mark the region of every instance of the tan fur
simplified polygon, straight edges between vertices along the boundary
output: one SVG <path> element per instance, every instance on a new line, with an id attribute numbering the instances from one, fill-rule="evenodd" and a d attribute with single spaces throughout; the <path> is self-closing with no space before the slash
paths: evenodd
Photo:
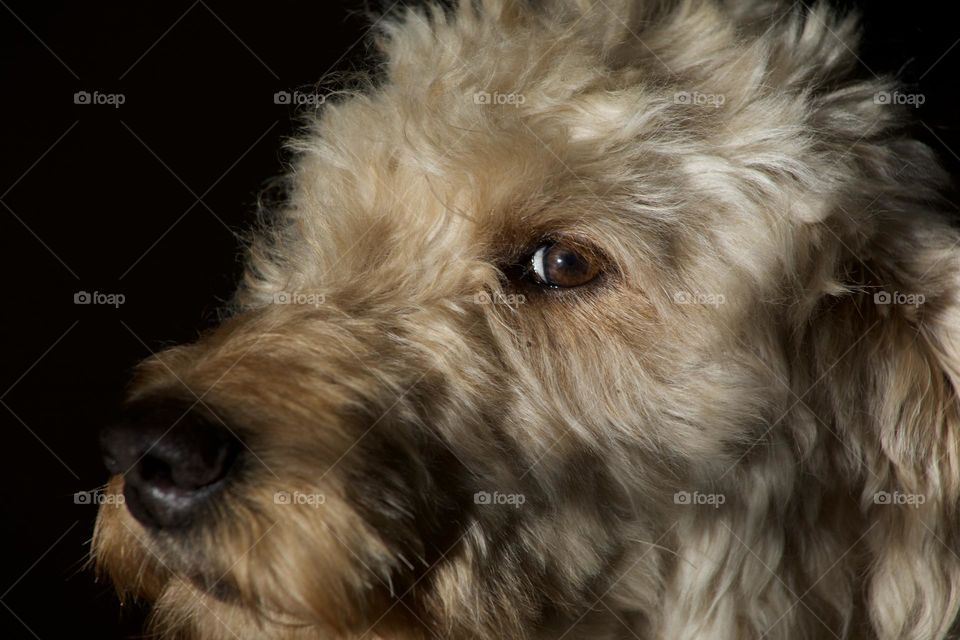
<path id="1" fill-rule="evenodd" d="M 856 22 L 818 5 L 808 10 L 745 0 L 547 0 L 536 3 L 462 0 L 453 10 L 408 10 L 381 23 L 379 42 L 387 62 L 382 82 L 329 103 L 296 142 L 288 202 L 271 213 L 251 244 L 248 269 L 229 320 L 194 344 L 165 351 L 142 365 L 130 396 L 187 393 L 232 426 L 248 448 L 242 473 L 208 519 L 184 534 L 149 533 L 121 507 L 103 505 L 92 545 L 97 564 L 125 593 L 155 601 L 155 628 L 171 637 L 256 638 L 776 639 L 931 640 L 946 637 L 960 606 L 959 449 L 960 322 L 959 235 L 937 211 L 943 176 L 929 149 L 907 135 L 905 109 L 874 100 L 895 83 L 855 79 Z M 607 267 L 600 283 L 556 293 L 517 286 L 501 271 L 546 237 L 563 237 L 596 251 Z M 321 508 L 274 504 L 277 490 L 325 495 Z M 479 491 L 524 495 L 521 507 L 475 504 Z M 876 304 L 878 291 L 924 295 L 923 305 Z M 677 504 L 677 492 L 724 496 L 721 505 Z M 876 503 L 880 492 L 924 497 L 921 506 Z M 722 105 L 684 104 L 677 94 L 722 96 Z M 524 295 L 518 304 L 477 304 L 480 295 Z M 273 304 L 282 292 L 312 296 L 317 304 Z M 515 96 L 514 104 L 477 104 L 479 93 Z M 722 304 L 678 304 L 683 293 Z"/>

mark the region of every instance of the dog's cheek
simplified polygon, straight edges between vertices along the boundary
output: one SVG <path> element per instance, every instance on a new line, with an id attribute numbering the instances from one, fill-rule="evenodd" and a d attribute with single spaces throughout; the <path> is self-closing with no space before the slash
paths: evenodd
<path id="1" fill-rule="evenodd" d="M 369 435 L 357 444 L 350 464 L 345 465 L 344 480 L 347 499 L 370 527 L 378 533 L 395 558 L 400 561 L 392 578 L 393 586 L 401 592 L 412 587 L 462 535 L 464 524 L 476 486 L 473 470 L 466 466 L 464 459 L 470 458 L 468 452 L 458 451 L 456 443 L 444 441 L 442 434 L 424 425 L 405 422 L 385 424 L 383 430 Z"/>
<path id="2" fill-rule="evenodd" d="M 359 515 L 354 505 L 346 498 L 344 488 L 335 482 L 328 482 L 308 491 L 297 489 L 299 496 L 324 496 L 320 502 L 294 498 L 275 503 L 276 486 L 265 486 L 249 492 L 245 501 L 251 509 L 237 508 L 232 518 L 235 524 L 221 522 L 221 528 L 209 534 L 202 546 L 222 569 L 218 582 L 225 594 L 220 599 L 245 609 L 280 615 L 302 623 L 314 624 L 344 632 L 363 629 L 388 611 L 392 576 L 401 562 L 381 534 Z"/>

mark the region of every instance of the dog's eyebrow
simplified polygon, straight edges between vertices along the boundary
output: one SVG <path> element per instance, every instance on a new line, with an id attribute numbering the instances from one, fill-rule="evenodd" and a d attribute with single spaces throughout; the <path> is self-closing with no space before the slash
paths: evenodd
<path id="1" fill-rule="evenodd" d="M 440 206 L 444 214 L 460 217 L 476 225 L 478 223 L 477 219 L 473 217 L 465 211 L 449 204 L 446 199 L 439 194 L 431 181 L 429 173 L 424 172 L 423 176 L 434 199 Z"/>

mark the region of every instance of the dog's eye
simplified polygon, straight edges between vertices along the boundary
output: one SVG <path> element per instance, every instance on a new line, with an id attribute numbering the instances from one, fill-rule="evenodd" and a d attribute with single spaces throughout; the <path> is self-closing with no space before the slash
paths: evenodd
<path id="1" fill-rule="evenodd" d="M 536 281 L 541 284 L 552 287 L 567 288 L 580 286 L 588 283 L 598 276 L 600 270 L 596 258 L 570 245 L 560 242 L 542 244 L 534 253 L 531 258 L 531 267 Z"/>

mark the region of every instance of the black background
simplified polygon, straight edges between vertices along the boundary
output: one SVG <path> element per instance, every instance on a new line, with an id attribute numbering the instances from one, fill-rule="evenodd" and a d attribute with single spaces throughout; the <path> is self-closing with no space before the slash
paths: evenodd
<path id="1" fill-rule="evenodd" d="M 296 108 L 274 103 L 274 92 L 311 88 L 319 79 L 360 68 L 369 53 L 367 12 L 390 4 L 285 0 L 259 4 L 206 0 L 195 2 L 49 2 L 1 0 L 0 9 L 0 236 L 3 240 L 3 307 L 0 452 L 3 550 L 0 555 L 0 638 L 129 637 L 138 633 L 142 611 L 121 612 L 108 585 L 96 584 L 84 564 L 96 508 L 74 504 L 73 493 L 94 488 L 106 481 L 96 442 L 96 430 L 115 414 L 133 364 L 167 344 L 188 340 L 216 320 L 218 307 L 229 295 L 239 271 L 240 233 L 253 222 L 257 192 L 283 169 L 282 141 L 295 131 Z M 934 147 L 955 176 L 960 172 L 958 117 L 959 94 L 955 82 L 960 64 L 960 30 L 946 5 L 916 9 L 904 2 L 862 3 L 867 32 L 863 74 L 898 73 L 927 99 L 918 111 L 917 134 Z M 127 300 L 120 308 L 72 303 L 76 291 L 122 293 Z M 74 104 L 74 92 L 123 93 L 123 106 Z"/>

